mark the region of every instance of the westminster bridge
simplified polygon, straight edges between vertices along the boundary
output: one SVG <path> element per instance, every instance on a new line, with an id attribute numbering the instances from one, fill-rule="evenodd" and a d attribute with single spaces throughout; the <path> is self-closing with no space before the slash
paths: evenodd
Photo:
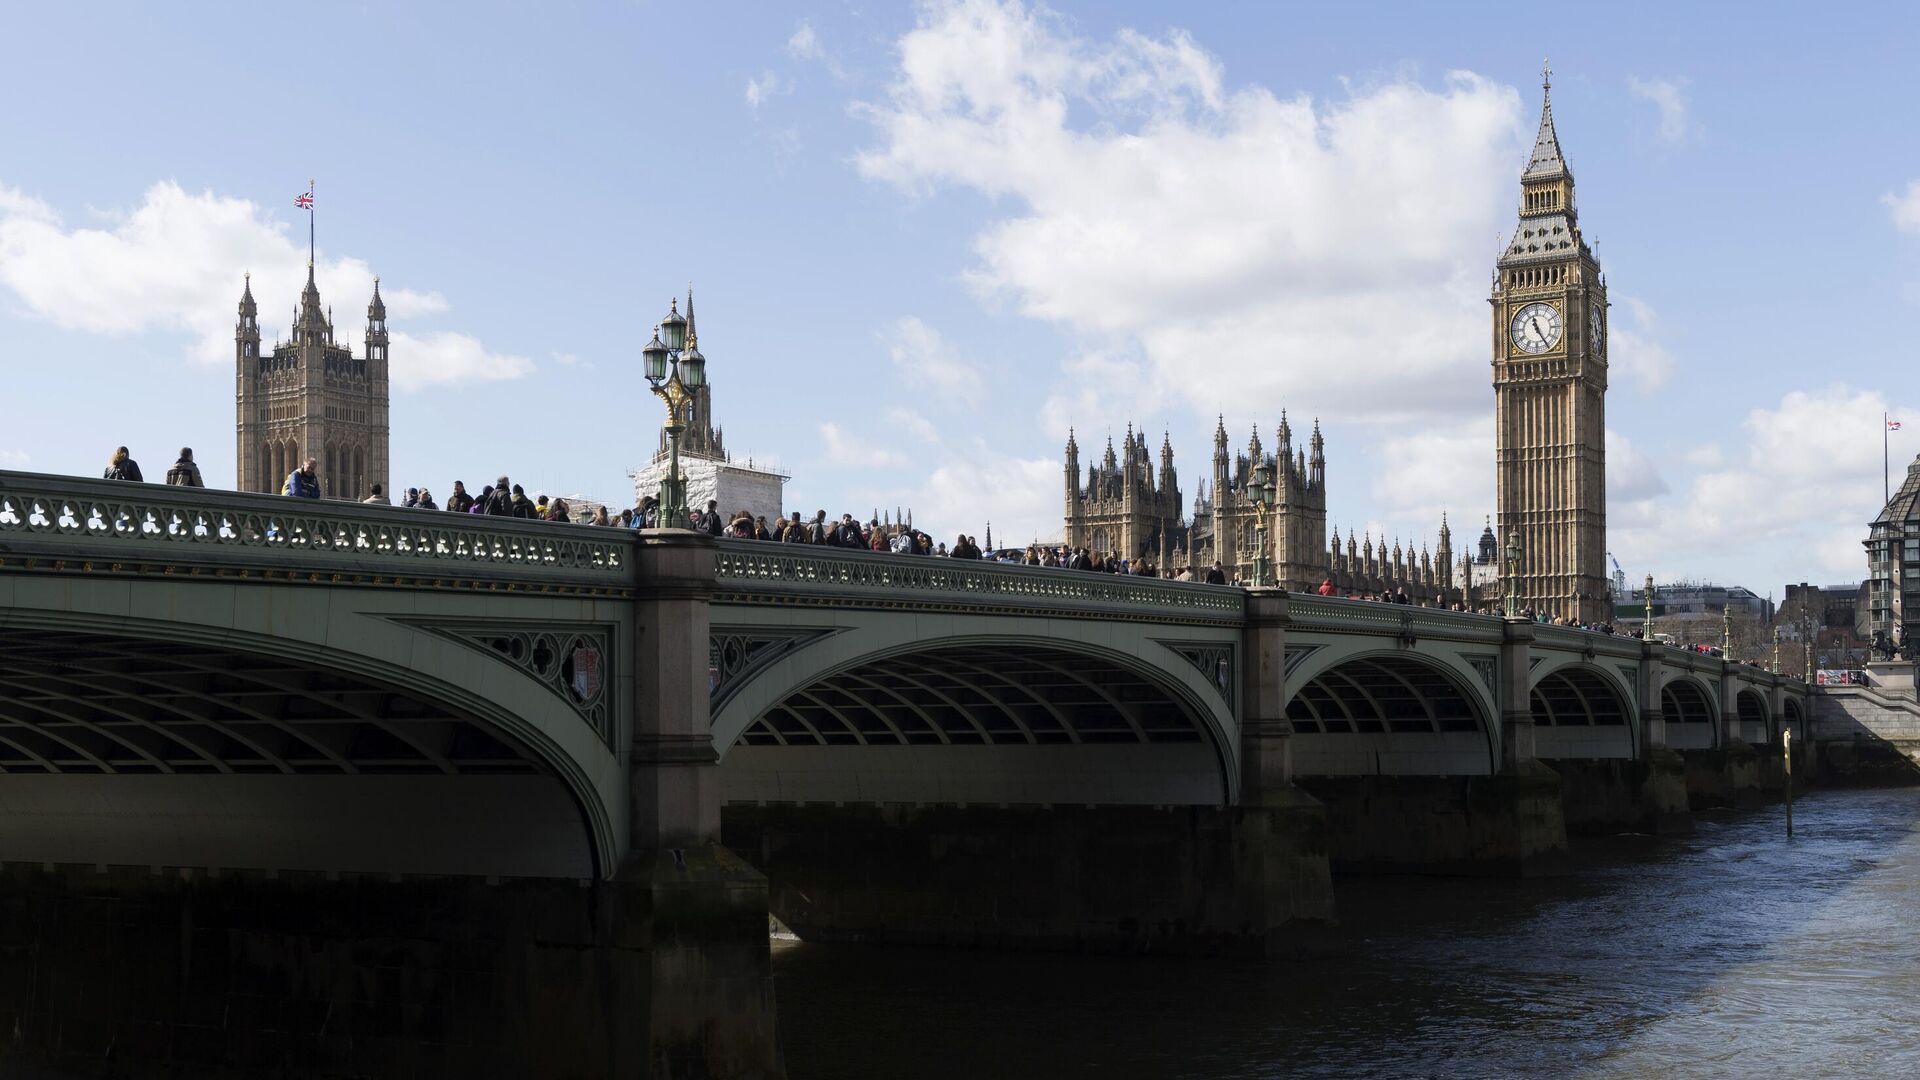
<path id="1" fill-rule="evenodd" d="M 1754 668 L 1629 638 L 1432 609 L 1040 568 L 817 549 L 0 471 L 0 1019 L 47 1056 L 133 1068 L 442 1069 L 473 1075 L 609 1075 L 774 1075 L 779 1069 L 765 935 L 768 913 L 805 938 L 1286 953 L 1332 918 L 1331 870 L 1550 873 L 1573 831 L 1685 830 L 1690 807 L 1746 803 L 1782 786 L 1781 733 L 1804 736 L 1807 687 Z"/>

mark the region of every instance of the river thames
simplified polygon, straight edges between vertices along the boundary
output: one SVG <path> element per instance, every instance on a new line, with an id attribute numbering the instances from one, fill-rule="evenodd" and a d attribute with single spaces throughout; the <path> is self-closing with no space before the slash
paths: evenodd
<path id="1" fill-rule="evenodd" d="M 1920 1076 L 1920 789 L 1814 792 L 1795 803 L 1796 837 L 1786 840 L 1783 808 L 1698 814 L 1693 837 L 1577 841 L 1574 877 L 1528 882 L 1428 878 L 1336 879 L 1341 924 L 1332 957 L 1268 964 L 1224 960 L 1031 954 L 776 943 L 773 963 L 790 1080 L 997 1078 L 1560 1077 Z"/>

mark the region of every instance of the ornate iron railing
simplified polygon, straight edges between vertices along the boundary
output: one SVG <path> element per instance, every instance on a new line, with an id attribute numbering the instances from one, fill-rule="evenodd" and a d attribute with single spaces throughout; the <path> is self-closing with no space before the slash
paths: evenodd
<path id="1" fill-rule="evenodd" d="M 434 578 L 503 578 L 598 586 L 630 584 L 636 537 L 630 531 L 223 491 L 0 471 L 0 561 L 49 560 L 185 565 L 324 573 L 376 574 Z"/>
<path id="2" fill-rule="evenodd" d="M 1236 588 L 990 562 L 853 551 L 750 541 L 722 540 L 715 550 L 715 573 L 720 592 L 749 597 L 838 598 L 891 605 L 952 601 L 1105 615 L 1127 613 L 1236 622 L 1243 616 L 1245 592 Z"/>

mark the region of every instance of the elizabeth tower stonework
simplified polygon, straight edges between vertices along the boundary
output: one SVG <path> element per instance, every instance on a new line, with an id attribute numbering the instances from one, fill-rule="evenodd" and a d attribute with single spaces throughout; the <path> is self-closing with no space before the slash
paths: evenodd
<path id="1" fill-rule="evenodd" d="M 1543 80 L 1543 108 L 1537 138 L 1522 177 L 1519 222 L 1497 265 L 1491 300 L 1494 328 L 1492 372 L 1497 414 L 1497 505 L 1502 554 L 1516 534 L 1522 547 L 1517 589 L 1521 605 L 1586 623 L 1611 618 L 1605 564 L 1605 423 L 1607 299 L 1601 268 L 1579 229 L 1574 199 L 1574 178 L 1561 153 L 1551 114 L 1550 83 Z"/>

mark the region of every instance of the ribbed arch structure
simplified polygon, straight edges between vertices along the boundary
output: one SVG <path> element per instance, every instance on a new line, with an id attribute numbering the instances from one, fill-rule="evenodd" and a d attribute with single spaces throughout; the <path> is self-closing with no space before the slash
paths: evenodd
<path id="1" fill-rule="evenodd" d="M 1715 712 L 1708 696 L 1698 684 L 1690 679 L 1676 677 L 1662 689 L 1662 715 L 1666 727 L 1667 745 L 1674 749 L 1705 749 L 1716 745 Z"/>
<path id="2" fill-rule="evenodd" d="M 967 645 L 949 650 L 886 656 L 825 677 L 796 692 L 746 729 L 739 741 L 748 746 L 833 745 L 998 745 L 1200 743 L 1204 737 L 1201 723 L 1191 710 L 1155 682 L 1102 658 L 1026 646 Z"/>
<path id="3" fill-rule="evenodd" d="M 957 642 L 949 646 L 872 657 L 817 677 L 779 699 L 748 726 L 722 759 L 723 794 L 728 801 L 1133 804 L 1223 804 L 1228 794 L 1225 759 L 1204 708 L 1176 685 L 1109 655 L 1041 645 Z"/>
<path id="4" fill-rule="evenodd" d="M 0 860 L 395 873 L 469 873 L 586 878 L 596 874 L 596 854 L 580 801 L 547 761 L 488 721 L 444 701 L 437 684 L 400 685 L 321 663 L 292 646 L 278 653 L 194 643 L 15 628 L 0 631 L 0 801 L 11 816 L 0 838 Z"/>
<path id="5" fill-rule="evenodd" d="M 1289 701 L 1287 716 L 1295 731 L 1295 770 L 1304 775 L 1471 775 L 1492 772 L 1491 725 L 1474 699 L 1448 672 L 1425 660 L 1400 654 L 1352 658 L 1320 672 L 1301 687 Z"/>
<path id="6" fill-rule="evenodd" d="M 1804 727 L 1804 715 L 1800 703 L 1796 698 L 1789 696 L 1784 700 L 1783 717 L 1783 723 L 1793 731 L 1795 739 L 1803 739 L 1807 734 Z"/>
<path id="7" fill-rule="evenodd" d="M 1541 677 L 1531 692 L 1531 713 L 1535 724 L 1536 754 L 1547 759 L 1590 758 L 1630 758 L 1634 756 L 1631 717 L 1628 704 L 1607 677 L 1586 667 L 1559 668 Z"/>
<path id="8" fill-rule="evenodd" d="M 1759 693 L 1751 690 L 1740 690 L 1736 696 L 1740 737 L 1751 744 L 1760 745 L 1770 742 L 1770 717 L 1766 702 Z"/>

